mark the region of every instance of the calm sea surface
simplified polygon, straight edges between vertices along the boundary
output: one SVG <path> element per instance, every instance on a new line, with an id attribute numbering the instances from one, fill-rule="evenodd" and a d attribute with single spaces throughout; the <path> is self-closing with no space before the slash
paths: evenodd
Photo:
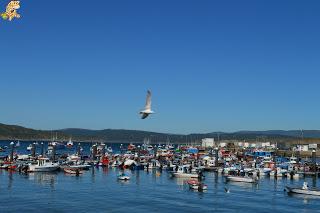
<path id="1" fill-rule="evenodd" d="M 316 197 L 291 195 L 284 192 L 285 185 L 302 185 L 303 179 L 294 181 L 282 179 L 261 178 L 258 184 L 232 183 L 226 183 L 224 178 L 214 173 L 205 173 L 206 177 L 204 181 L 208 188 L 207 192 L 197 192 L 189 190 L 188 186 L 183 184 L 184 180 L 171 178 L 167 172 L 148 171 L 126 171 L 131 177 L 131 181 L 123 182 L 116 181 L 119 170 L 110 168 L 108 169 L 96 168 L 85 172 L 82 176 L 78 177 L 67 175 L 62 172 L 54 173 L 40 173 L 22 174 L 0 170 L 0 212 L 149 212 L 269 212 L 320 212 L 320 199 Z M 319 179 L 306 178 L 310 186 L 319 186 Z M 21 143 L 20 152 L 23 152 L 28 144 Z M 225 187 L 229 188 L 231 193 L 225 193 Z"/>

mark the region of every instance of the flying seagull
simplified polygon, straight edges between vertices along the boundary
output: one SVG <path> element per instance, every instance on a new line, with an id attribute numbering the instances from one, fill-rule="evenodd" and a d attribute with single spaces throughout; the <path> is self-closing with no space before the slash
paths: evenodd
<path id="1" fill-rule="evenodd" d="M 147 92 L 146 102 L 144 110 L 140 111 L 141 116 L 142 114 L 141 119 L 144 119 L 148 117 L 149 115 L 154 113 L 151 109 L 151 92 L 149 89 Z"/>

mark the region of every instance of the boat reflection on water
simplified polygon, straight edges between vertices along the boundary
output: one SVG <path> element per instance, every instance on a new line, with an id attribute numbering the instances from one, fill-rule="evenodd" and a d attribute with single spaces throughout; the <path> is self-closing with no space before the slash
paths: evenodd
<path id="1" fill-rule="evenodd" d="M 40 172 L 42 173 L 29 173 L 28 175 L 28 179 L 37 183 L 41 185 L 48 185 L 52 188 L 54 188 L 56 182 L 57 174 L 57 173 L 53 172 L 55 173 L 50 172 L 52 173 Z"/>
<path id="2" fill-rule="evenodd" d="M 117 177 L 117 182 L 122 186 L 128 185 L 131 184 L 131 180 L 127 179 L 122 180 L 118 178 Z"/>
<path id="3" fill-rule="evenodd" d="M 190 178 L 173 178 L 171 179 L 175 180 L 178 186 L 184 186 L 189 179 L 190 181 Z"/>
<path id="4" fill-rule="evenodd" d="M 11 189 L 13 184 L 13 179 L 14 181 L 13 174 L 16 172 L 12 171 L 9 171 L 8 174 L 8 189 Z"/>
<path id="5" fill-rule="evenodd" d="M 320 202 L 320 196 L 311 195 L 301 194 L 292 193 L 288 193 L 288 196 L 294 198 L 300 199 L 300 200 L 302 199 L 304 204 L 306 204 L 311 200 L 319 200 Z"/>
<path id="6" fill-rule="evenodd" d="M 239 182 L 238 182 L 227 182 L 226 185 L 235 186 L 242 187 L 240 188 L 252 189 L 256 189 L 258 188 L 258 184 L 256 183 Z"/>
<path id="7" fill-rule="evenodd" d="M 109 168 L 107 167 L 103 167 L 103 173 L 104 175 L 108 175 L 109 172 Z"/>

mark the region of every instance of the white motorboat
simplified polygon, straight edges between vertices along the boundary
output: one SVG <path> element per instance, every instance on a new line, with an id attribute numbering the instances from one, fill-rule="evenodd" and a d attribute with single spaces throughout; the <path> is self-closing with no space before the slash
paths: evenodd
<path id="1" fill-rule="evenodd" d="M 309 189 L 308 185 L 305 181 L 302 187 L 292 187 L 286 186 L 286 189 L 288 193 L 292 193 L 308 195 L 320 196 L 320 190 L 316 189 Z"/>
<path id="2" fill-rule="evenodd" d="M 171 174 L 173 175 L 171 176 L 178 178 L 198 178 L 199 176 L 199 174 L 197 173 L 185 173 L 175 172 Z"/>
<path id="3" fill-rule="evenodd" d="M 70 148 L 74 147 L 73 146 L 73 143 L 71 139 L 71 137 L 67 143 L 67 147 Z"/>
<path id="4" fill-rule="evenodd" d="M 270 168 L 259 168 L 259 175 L 261 176 L 265 176 L 269 174 L 271 174 L 269 173 L 273 170 Z"/>
<path id="5" fill-rule="evenodd" d="M 21 161 L 25 161 L 29 160 L 30 156 L 25 154 L 23 155 L 17 155 L 17 160 Z"/>
<path id="6" fill-rule="evenodd" d="M 208 189 L 208 186 L 204 184 L 189 184 L 189 188 L 194 190 L 203 191 Z"/>
<path id="7" fill-rule="evenodd" d="M 192 180 L 188 180 L 187 182 L 189 186 L 190 189 L 201 191 L 207 190 L 208 186 L 202 183 L 201 183 L 198 181 L 194 179 L 190 179 Z"/>
<path id="8" fill-rule="evenodd" d="M 271 177 L 281 177 L 285 176 L 288 171 L 284 169 L 282 169 L 278 167 L 277 166 L 276 170 L 271 171 L 270 174 Z"/>
<path id="9" fill-rule="evenodd" d="M 108 147 L 107 150 L 108 153 L 112 153 L 113 151 L 112 147 Z"/>
<path id="10" fill-rule="evenodd" d="M 293 154 L 289 159 L 289 163 L 292 164 L 296 164 L 298 162 L 298 158 L 293 156 Z"/>
<path id="11" fill-rule="evenodd" d="M 257 182 L 257 178 L 255 177 L 239 176 L 226 176 L 227 181 L 240 182 L 250 183 L 254 183 Z"/>
<path id="12" fill-rule="evenodd" d="M 130 177 L 124 174 L 120 174 L 119 176 L 118 174 L 118 180 L 122 180 L 125 181 L 130 180 Z"/>
<path id="13" fill-rule="evenodd" d="M 27 147 L 27 151 L 31 151 L 32 149 L 32 144 L 31 144 Z"/>
<path id="14" fill-rule="evenodd" d="M 59 164 L 51 162 L 48 158 L 40 158 L 37 160 L 37 164 L 29 164 L 29 168 L 28 171 L 31 172 L 50 172 L 55 171 L 59 169 Z"/>
<path id="15" fill-rule="evenodd" d="M 77 162 L 81 161 L 81 156 L 80 156 L 76 154 L 71 154 L 73 155 L 69 155 L 67 158 L 68 161 Z"/>
<path id="16" fill-rule="evenodd" d="M 64 168 L 64 172 L 68 174 L 75 175 L 79 175 L 83 174 L 83 171 L 81 169 L 75 168 L 77 169 L 73 168 L 69 167 L 71 168 Z"/>
<path id="17" fill-rule="evenodd" d="M 173 172 L 172 175 L 173 177 L 180 178 L 198 178 L 199 176 L 199 174 L 194 172 L 189 172 L 189 173 L 187 172 L 189 167 L 184 165 L 185 166 L 179 166 L 177 171 Z"/>

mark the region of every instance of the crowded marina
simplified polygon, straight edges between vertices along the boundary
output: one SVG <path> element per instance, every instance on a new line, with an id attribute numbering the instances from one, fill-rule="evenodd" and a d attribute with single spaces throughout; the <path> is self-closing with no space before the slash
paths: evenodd
<path id="1" fill-rule="evenodd" d="M 311 158 L 301 158 L 299 154 L 286 157 L 277 155 L 278 151 L 277 144 L 268 143 L 260 144 L 225 144 L 212 141 L 208 144 L 208 139 L 204 139 L 201 144 L 174 144 L 170 143 L 152 144 L 148 142 L 115 144 L 106 143 L 74 143 L 71 139 L 67 141 L 29 142 L 12 141 L 6 146 L 1 146 L 0 169 L 10 172 L 14 172 L 23 175 L 29 175 L 33 173 L 53 173 L 62 172 L 69 175 L 79 176 L 97 168 L 116 169 L 118 175 L 115 181 L 130 181 L 130 171 L 140 171 L 162 173 L 168 174 L 168 178 L 180 179 L 187 188 L 193 191 L 204 192 L 212 187 L 209 182 L 205 182 L 207 173 L 213 173 L 224 178 L 224 182 L 239 182 L 247 184 L 258 184 L 266 178 L 275 179 L 303 180 L 307 177 L 318 179 L 319 173 L 319 165 L 316 153 L 317 149 L 314 145 L 311 151 Z M 320 189 L 309 187 L 307 182 L 303 182 L 303 185 L 285 185 L 284 190 L 289 194 L 293 193 L 300 194 L 320 196 Z M 230 188 L 225 190 L 229 192 Z"/>

